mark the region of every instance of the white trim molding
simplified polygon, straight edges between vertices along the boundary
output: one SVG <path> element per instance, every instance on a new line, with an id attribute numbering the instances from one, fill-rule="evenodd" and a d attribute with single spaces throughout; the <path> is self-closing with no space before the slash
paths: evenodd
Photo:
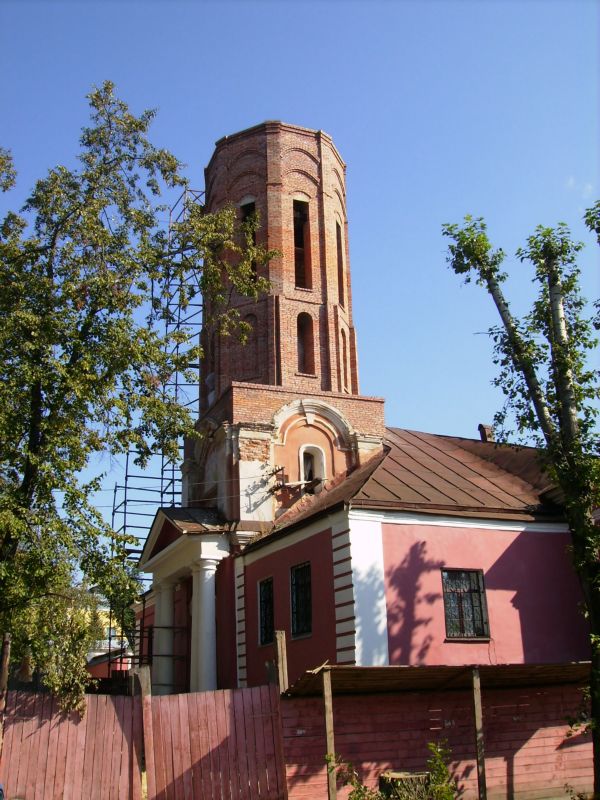
<path id="1" fill-rule="evenodd" d="M 545 522 L 533 522 L 487 518 L 460 517 L 426 514 L 416 512 L 363 510 L 354 508 L 349 511 L 349 521 L 367 521 L 377 523 L 384 523 L 467 528 L 521 532 L 563 533 L 569 530 L 567 523 Z"/>

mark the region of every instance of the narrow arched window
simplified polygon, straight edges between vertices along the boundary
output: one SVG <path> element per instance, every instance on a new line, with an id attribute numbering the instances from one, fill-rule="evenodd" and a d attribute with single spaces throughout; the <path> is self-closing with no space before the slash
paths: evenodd
<path id="1" fill-rule="evenodd" d="M 241 218 L 242 226 L 248 226 L 255 223 L 256 219 L 256 206 L 254 201 L 248 201 L 240 206 Z M 256 230 L 252 229 L 250 238 L 252 245 L 256 246 Z M 256 261 L 252 261 L 251 266 L 254 277 L 257 275 L 257 266 Z"/>
<path id="2" fill-rule="evenodd" d="M 304 445 L 300 450 L 300 479 L 303 484 L 303 488 L 305 492 L 310 494 L 314 493 L 317 486 L 326 479 L 326 474 L 325 455 L 322 449 L 315 445 Z"/>
<path id="3" fill-rule="evenodd" d="M 312 288 L 310 240 L 308 203 L 300 200 L 293 200 L 293 207 L 294 254 L 295 280 L 295 286 L 298 288 Z"/>
<path id="4" fill-rule="evenodd" d="M 314 358 L 313 323 L 311 316 L 304 312 L 298 315 L 297 324 L 297 341 L 298 363 L 298 372 L 309 374 L 314 374 L 315 367 Z"/>
<path id="5" fill-rule="evenodd" d="M 342 365 L 341 363 L 342 371 L 342 391 L 348 391 L 348 361 L 347 344 L 346 333 L 342 328 L 341 332 L 342 350 L 341 358 L 342 356 Z"/>
<path id="6" fill-rule="evenodd" d="M 339 303 L 343 308 L 345 304 L 344 277 L 344 264 L 343 255 L 342 230 L 339 222 L 336 222 L 336 236 L 337 258 L 338 291 L 338 297 Z"/>

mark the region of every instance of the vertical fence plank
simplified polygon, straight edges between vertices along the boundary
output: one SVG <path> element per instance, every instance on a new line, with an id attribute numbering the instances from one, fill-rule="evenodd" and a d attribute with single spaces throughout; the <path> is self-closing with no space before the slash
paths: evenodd
<path id="1" fill-rule="evenodd" d="M 131 800 L 142 800 L 142 790 L 141 775 L 144 731 L 142 698 L 138 696 L 131 697 L 131 711 L 130 711 L 132 731 L 132 740 L 133 748 L 130 763 L 126 765 L 126 770 L 131 782 L 131 790 L 130 794 Z M 148 767 L 146 764 L 147 790 L 147 798 L 153 797 L 150 793 L 150 781 L 148 781 Z M 153 742 L 152 730 L 149 731 L 149 743 L 152 748 Z M 151 760 L 153 764 L 153 753 Z M 154 785 L 151 790 L 154 791 Z"/>
<path id="2" fill-rule="evenodd" d="M 43 705 L 38 732 L 39 737 L 38 762 L 36 772 L 35 790 L 33 796 L 35 800 L 44 800 L 45 788 L 44 790 L 47 766 L 53 701 L 51 695 L 44 695 L 43 700 Z"/>
<path id="3" fill-rule="evenodd" d="M 239 783 L 241 800 L 246 800 L 251 797 L 249 772 L 248 749 L 246 739 L 245 721 L 243 695 L 244 690 L 238 689 L 232 692 L 233 697 L 234 717 L 236 744 L 236 750 L 238 754 Z"/>
<path id="4" fill-rule="evenodd" d="M 212 777 L 213 767 L 211 757 L 211 740 L 209 730 L 209 719 L 207 701 L 208 693 L 197 693 L 195 696 L 197 706 L 200 729 L 200 737 L 202 777 L 202 783 L 203 791 L 202 798 L 208 800 L 212 800 L 217 797 L 213 792 L 213 782 Z"/>
<path id="5" fill-rule="evenodd" d="M 162 753 L 164 769 L 164 796 L 165 800 L 175 800 L 174 789 L 172 731 L 170 723 L 168 700 L 168 696 L 162 696 L 157 700 L 159 701 L 162 738 Z"/>
<path id="6" fill-rule="evenodd" d="M 255 687 L 251 689 L 253 705 L 253 718 L 257 765 L 258 779 L 258 793 L 261 798 L 268 798 L 268 789 L 266 763 L 265 754 L 264 721 L 261 692 L 261 687 Z"/>
<path id="7" fill-rule="evenodd" d="M 190 694 L 179 694 L 177 697 L 178 701 L 179 723 L 181 738 L 181 760 L 183 772 L 182 776 L 183 790 L 183 796 L 185 799 L 193 797 L 192 778 L 192 758 L 191 753 L 189 712 L 190 698 Z"/>
<path id="8" fill-rule="evenodd" d="M 14 794 L 18 796 L 23 794 L 25 789 L 27 770 L 29 758 L 29 747 L 31 740 L 31 730 L 34 724 L 34 721 L 32 713 L 33 695 L 26 693 L 20 693 L 19 702 L 17 712 L 15 719 L 15 731 L 17 735 L 15 741 L 18 742 L 18 750 L 11 766 L 11 773 L 14 773 Z"/>
<path id="9" fill-rule="evenodd" d="M 69 715 L 69 721 L 66 739 L 67 741 L 67 746 L 65 758 L 65 773 L 62 800 L 74 800 L 81 796 L 79 791 L 75 791 L 75 786 L 77 779 L 77 775 L 78 735 L 80 727 L 84 725 L 79 714 L 75 712 Z"/>
<path id="10" fill-rule="evenodd" d="M 87 699 L 86 728 L 82 767 L 82 797 L 90 798 L 92 791 L 93 766 L 96 755 L 95 746 L 97 740 L 98 718 L 98 695 L 90 695 Z"/>
<path id="11" fill-rule="evenodd" d="M 189 745 L 190 749 L 190 758 L 192 774 L 192 792 L 191 797 L 200 799 L 203 795 L 202 784 L 202 775 L 201 771 L 202 767 L 202 755 L 200 741 L 200 726 L 196 694 L 187 694 L 188 702 Z"/>
<path id="12" fill-rule="evenodd" d="M 55 734 L 57 739 L 56 764 L 53 789 L 48 785 L 48 796 L 56 799 L 54 800 L 62 800 L 64 793 L 64 784 L 66 776 L 66 766 L 69 730 L 71 726 L 70 719 L 71 715 L 65 712 L 60 712 L 57 714 Z"/>

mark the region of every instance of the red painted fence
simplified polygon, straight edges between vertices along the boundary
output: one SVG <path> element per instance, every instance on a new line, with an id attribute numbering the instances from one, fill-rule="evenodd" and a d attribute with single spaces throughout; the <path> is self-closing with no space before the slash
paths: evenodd
<path id="1" fill-rule="evenodd" d="M 140 699 L 121 696 L 90 695 L 86 697 L 87 711 L 83 718 L 77 713 L 62 713 L 52 695 L 9 691 L 4 726 L 4 739 L 0 764 L 0 779 L 7 797 L 25 800 L 109 800 L 141 800 L 141 780 L 142 720 Z"/>
<path id="2" fill-rule="evenodd" d="M 189 798 L 208 800 L 283 800 L 287 797 L 282 745 L 279 691 L 274 685 L 248 689 L 228 690 L 144 698 L 144 726 L 148 783 L 148 800 L 181 800 Z"/>
<path id="3" fill-rule="evenodd" d="M 567 797 L 564 786 L 568 784 L 577 792 L 592 795 L 593 771 L 590 735 L 581 732 L 571 736 L 567 719 L 575 717 L 581 706 L 581 692 L 572 686 L 483 691 L 485 751 L 488 800 L 536 800 Z M 377 787 L 379 775 L 387 769 L 416 772 L 425 770 L 428 756 L 427 742 L 446 739 L 452 751 L 452 770 L 459 783 L 462 800 L 474 800 L 478 797 L 472 702 L 471 694 L 461 691 L 344 696 L 336 695 L 333 699 L 336 753 L 353 764 L 369 787 Z M 327 797 L 327 776 L 324 760 L 326 748 L 322 697 L 286 698 L 282 703 L 284 750 L 290 800 L 313 800 Z M 347 790 L 338 793 L 340 799 L 347 797 Z"/>

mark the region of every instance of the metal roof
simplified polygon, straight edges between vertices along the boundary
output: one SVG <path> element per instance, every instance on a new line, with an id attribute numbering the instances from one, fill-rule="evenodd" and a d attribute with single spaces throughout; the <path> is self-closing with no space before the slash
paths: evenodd
<path id="1" fill-rule="evenodd" d="M 590 671 L 590 662 L 569 662 L 558 664 L 521 664 L 442 666 L 393 666 L 365 667 L 330 665 L 326 664 L 306 672 L 285 691 L 284 696 L 295 697 L 321 695 L 323 687 L 322 674 L 325 670 L 330 673 L 333 694 L 365 694 L 374 693 L 457 690 L 471 689 L 473 667 L 478 666 L 482 689 L 494 689 L 547 686 L 552 685 L 589 683 Z"/>
<path id="2" fill-rule="evenodd" d="M 346 504 L 354 508 L 413 511 L 428 514 L 528 521 L 563 521 L 561 510 L 551 499 L 553 488 L 544 472 L 538 449 L 427 433 L 387 427 L 384 450 L 348 475 L 340 476 L 327 483 L 319 494 L 306 495 L 278 519 L 273 532 L 260 540 L 294 527 L 316 515 L 331 511 L 334 507 Z"/>

